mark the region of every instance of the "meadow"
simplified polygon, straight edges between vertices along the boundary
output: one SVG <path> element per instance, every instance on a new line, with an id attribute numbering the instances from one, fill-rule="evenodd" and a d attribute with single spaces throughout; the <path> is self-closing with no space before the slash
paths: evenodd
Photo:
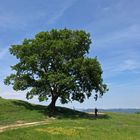
<path id="1" fill-rule="evenodd" d="M 70 109 L 57 107 L 57 112 L 53 118 L 54 119 L 50 119 L 47 114 L 47 107 L 38 105 L 33 105 L 23 101 L 11 100 L 0 99 L 0 126 L 8 125 L 10 124 L 14 124 L 18 121 L 31 122 L 33 121 L 50 120 L 47 124 L 35 126 L 19 128 L 18 129 L 10 130 L 10 129 L 0 133 L 0 140 L 139 140 L 140 138 L 140 114 L 113 113 L 107 113 L 100 115 L 97 117 L 82 112 L 76 111 Z"/>

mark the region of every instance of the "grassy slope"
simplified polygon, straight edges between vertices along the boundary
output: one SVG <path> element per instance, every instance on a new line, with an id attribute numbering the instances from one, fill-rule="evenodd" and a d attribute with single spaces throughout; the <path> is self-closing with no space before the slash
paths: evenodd
<path id="1" fill-rule="evenodd" d="M 45 114 L 44 116 L 44 111 L 46 107 L 41 106 L 37 105 L 33 105 L 23 101 L 17 100 L 12 100 L 4 99 L 0 98 L 0 125 L 10 124 L 15 123 L 15 122 L 20 120 L 21 121 L 26 121 L 28 122 L 38 120 L 42 120 L 46 118 Z"/>
<path id="2" fill-rule="evenodd" d="M 125 114 L 113 113 L 109 113 L 106 115 L 97 118 L 93 117 L 89 117 L 82 113 L 73 111 L 65 108 L 57 108 L 57 116 L 59 116 L 59 119 L 57 119 L 46 125 L 35 126 L 27 128 L 22 128 L 15 130 L 11 130 L 1 133 L 0 134 L 0 140 L 11 140 L 15 139 L 20 140 L 47 140 L 45 139 L 54 140 L 108 140 L 139 140 L 140 138 L 140 114 Z M 0 123 L 3 124 L 8 120 L 8 124 L 18 120 L 24 120 L 28 121 L 35 120 L 40 120 L 46 118 L 46 115 L 44 115 L 44 109 L 46 109 L 46 107 L 37 106 L 29 104 L 25 102 L 12 100 L 8 100 L 0 99 L 0 113 L 4 113 L 2 114 L 4 115 L 0 114 Z M 5 119 L 7 120 L 2 120 Z"/>
<path id="3" fill-rule="evenodd" d="M 23 101 L 19 100 L 12 100 L 0 98 L 0 125 L 4 125 L 16 123 L 18 121 L 26 121 L 24 122 L 38 121 L 43 120 L 48 118 L 48 110 L 46 106 L 37 105 L 28 103 L 28 102 Z M 78 111 L 74 111 L 70 109 L 59 107 L 57 107 L 56 113 L 55 117 L 62 118 L 78 118 L 79 116 L 86 117 L 86 114 Z"/>

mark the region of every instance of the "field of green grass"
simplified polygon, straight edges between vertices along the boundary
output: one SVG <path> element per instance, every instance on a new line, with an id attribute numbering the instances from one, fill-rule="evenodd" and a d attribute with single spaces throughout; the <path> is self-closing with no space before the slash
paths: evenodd
<path id="1" fill-rule="evenodd" d="M 31 122 L 32 121 L 37 121 L 42 120 L 47 118 L 48 117 L 44 115 L 45 113 L 45 111 L 46 107 L 38 105 L 33 105 L 29 103 L 23 101 L 15 100 L 11 100 L 0 98 L 0 125 L 4 125 L 11 124 L 15 123 L 20 120 L 21 121 Z"/>
<path id="2" fill-rule="evenodd" d="M 63 108 L 58 107 L 57 110 L 56 119 L 54 119 L 47 124 L 43 125 L 36 126 L 32 126 L 27 128 L 20 128 L 13 130 L 6 130 L 5 132 L 1 132 L 0 135 L 0 140 L 140 140 L 140 114 L 131 114 L 113 113 L 109 113 L 95 117 L 94 116 L 64 108 Z M 23 120 L 27 122 L 36 121 L 40 121 L 46 119 L 48 119 L 47 112 L 47 108 L 43 106 L 33 105 L 30 104 L 22 101 L 0 99 L 0 126 L 6 125 L 14 123 L 19 120 Z"/>

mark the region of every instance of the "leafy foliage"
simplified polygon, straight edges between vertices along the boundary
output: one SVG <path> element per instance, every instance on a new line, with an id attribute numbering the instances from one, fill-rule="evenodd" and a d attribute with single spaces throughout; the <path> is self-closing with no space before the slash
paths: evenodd
<path id="1" fill-rule="evenodd" d="M 12 84 L 14 90 L 24 90 L 28 89 L 27 95 L 27 99 L 31 99 L 35 95 L 37 95 L 40 101 L 47 100 L 50 96 L 52 99 L 50 106 L 55 107 L 55 102 L 59 97 L 62 103 L 67 103 L 72 100 L 76 100 L 80 102 L 84 101 L 86 97 L 90 97 L 93 92 L 91 91 L 95 90 L 95 92 L 102 96 L 107 90 L 107 86 L 103 83 L 101 66 L 97 59 L 98 58 L 88 58 L 87 56 L 91 42 L 90 35 L 84 31 L 80 30 L 67 30 L 69 29 L 57 30 L 54 29 L 49 32 L 41 32 L 36 35 L 34 39 L 26 39 L 19 45 L 13 45 L 10 49 L 10 53 L 15 56 L 19 61 L 17 64 L 11 67 L 16 73 L 12 74 L 5 79 L 5 84 Z"/>

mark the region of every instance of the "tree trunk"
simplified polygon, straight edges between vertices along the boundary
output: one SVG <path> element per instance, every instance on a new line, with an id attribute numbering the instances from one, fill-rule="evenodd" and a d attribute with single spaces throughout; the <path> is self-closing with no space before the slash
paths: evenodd
<path id="1" fill-rule="evenodd" d="M 52 96 L 52 100 L 48 107 L 49 111 L 49 115 L 52 115 L 50 116 L 54 115 L 55 111 L 55 107 L 56 101 L 58 98 L 57 96 Z"/>

